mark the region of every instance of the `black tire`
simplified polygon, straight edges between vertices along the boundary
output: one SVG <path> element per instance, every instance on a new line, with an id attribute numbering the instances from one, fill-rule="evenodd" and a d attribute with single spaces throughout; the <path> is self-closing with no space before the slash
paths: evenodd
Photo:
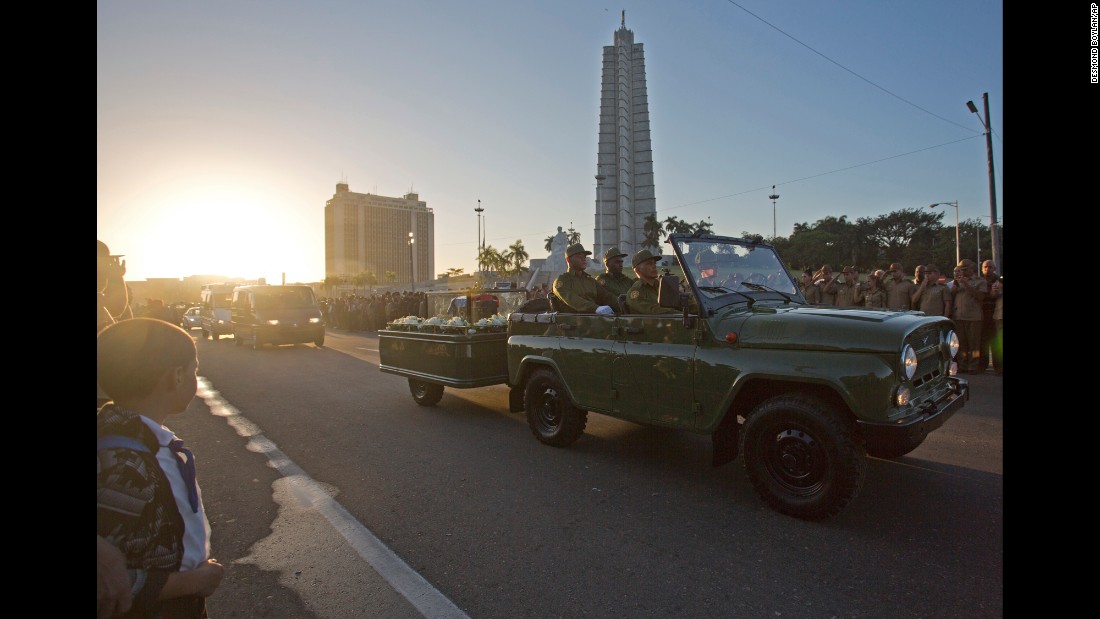
<path id="1" fill-rule="evenodd" d="M 211 330 L 210 334 L 213 341 L 217 341 L 219 340 L 221 336 L 217 333 Z"/>
<path id="2" fill-rule="evenodd" d="M 744 425 L 741 450 L 744 455 L 747 476 L 759 496 L 772 508 L 787 515 L 809 520 L 819 520 L 835 516 L 859 493 L 865 477 L 867 465 L 865 449 L 856 439 L 850 427 L 836 410 L 816 399 L 804 396 L 778 396 L 761 403 L 748 416 Z"/>
<path id="3" fill-rule="evenodd" d="M 238 332 L 234 331 L 234 340 L 236 345 L 238 346 L 242 346 L 243 344 L 243 339 Z"/>
<path id="4" fill-rule="evenodd" d="M 206 329 L 202 329 L 201 334 L 201 338 L 205 339 L 209 338 L 209 333 Z"/>
<path id="5" fill-rule="evenodd" d="M 567 447 L 580 438 L 586 426 L 588 411 L 577 408 L 570 400 L 565 389 L 560 380 L 553 371 L 543 368 L 534 371 L 527 383 L 524 393 L 524 403 L 528 424 L 532 432 L 539 441 L 555 447 Z"/>
<path id="6" fill-rule="evenodd" d="M 319 348 L 324 346 L 325 338 L 324 334 L 314 341 L 315 346 Z"/>
<path id="7" fill-rule="evenodd" d="M 444 390 L 444 386 L 440 384 L 427 382 L 413 378 L 408 378 L 408 382 L 411 394 L 415 402 L 422 406 L 433 406 L 441 400 Z"/>

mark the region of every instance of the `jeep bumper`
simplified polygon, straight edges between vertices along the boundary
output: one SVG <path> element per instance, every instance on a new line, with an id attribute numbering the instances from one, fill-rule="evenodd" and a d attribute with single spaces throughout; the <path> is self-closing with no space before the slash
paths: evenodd
<path id="1" fill-rule="evenodd" d="M 951 389 L 947 396 L 934 403 L 930 403 L 921 411 L 900 421 L 887 423 L 856 420 L 869 447 L 876 447 L 890 451 L 898 449 L 905 451 L 916 447 L 933 431 L 941 426 L 962 407 L 969 398 L 969 385 L 967 380 L 954 377 L 948 377 Z"/>

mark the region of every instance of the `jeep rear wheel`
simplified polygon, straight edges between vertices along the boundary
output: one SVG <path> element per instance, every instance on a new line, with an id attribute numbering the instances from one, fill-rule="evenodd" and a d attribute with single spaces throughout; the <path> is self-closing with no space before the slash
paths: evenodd
<path id="1" fill-rule="evenodd" d="M 759 496 L 771 507 L 782 513 L 803 519 L 816 520 L 835 516 L 859 493 L 867 468 L 865 451 L 839 413 L 818 399 L 802 396 L 780 396 L 762 402 L 749 414 L 744 425 L 742 449 L 747 476 Z"/>
<path id="2" fill-rule="evenodd" d="M 578 408 L 572 404 L 560 380 L 554 372 L 548 369 L 538 369 L 533 373 L 528 382 L 524 394 L 524 403 L 528 424 L 532 432 L 539 441 L 557 447 L 566 447 L 572 444 L 583 434 L 587 421 L 587 411 Z"/>
<path id="3" fill-rule="evenodd" d="M 408 381 L 410 391 L 415 402 L 422 406 L 432 406 L 439 402 L 444 392 L 444 386 L 440 384 L 427 382 L 413 378 L 409 378 Z"/>

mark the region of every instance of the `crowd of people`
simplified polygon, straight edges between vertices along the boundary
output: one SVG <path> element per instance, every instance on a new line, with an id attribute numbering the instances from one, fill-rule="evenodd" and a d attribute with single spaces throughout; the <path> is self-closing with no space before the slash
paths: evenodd
<path id="1" fill-rule="evenodd" d="M 993 260 L 982 261 L 980 268 L 974 260 L 962 259 L 954 269 L 950 279 L 933 264 L 915 266 L 913 279 L 908 279 L 901 263 L 891 263 L 887 269 L 872 271 L 865 281 L 860 281 L 859 271 L 853 266 L 845 267 L 840 274 L 834 275 L 831 266 L 826 264 L 815 272 L 804 270 L 800 276 L 799 289 L 809 303 L 842 307 L 851 306 L 923 311 L 926 315 L 943 316 L 953 319 L 960 342 L 958 365 L 960 374 L 979 374 L 991 367 L 996 375 L 1003 375 L 1003 277 L 999 276 Z"/>

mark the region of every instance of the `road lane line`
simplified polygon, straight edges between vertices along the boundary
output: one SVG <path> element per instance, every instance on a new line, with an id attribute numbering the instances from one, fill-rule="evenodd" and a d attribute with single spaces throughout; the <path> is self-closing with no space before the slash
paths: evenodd
<path id="1" fill-rule="evenodd" d="M 367 528 L 359 522 L 319 484 L 266 437 L 260 427 L 243 416 L 217 392 L 205 377 L 199 377 L 197 395 L 203 399 L 213 415 L 224 417 L 228 425 L 239 435 L 249 440 L 248 450 L 265 454 L 271 464 L 290 484 L 291 491 L 302 506 L 313 508 L 326 519 L 329 523 L 372 568 L 425 617 L 445 619 L 469 619 L 469 616 L 413 569 Z"/>

